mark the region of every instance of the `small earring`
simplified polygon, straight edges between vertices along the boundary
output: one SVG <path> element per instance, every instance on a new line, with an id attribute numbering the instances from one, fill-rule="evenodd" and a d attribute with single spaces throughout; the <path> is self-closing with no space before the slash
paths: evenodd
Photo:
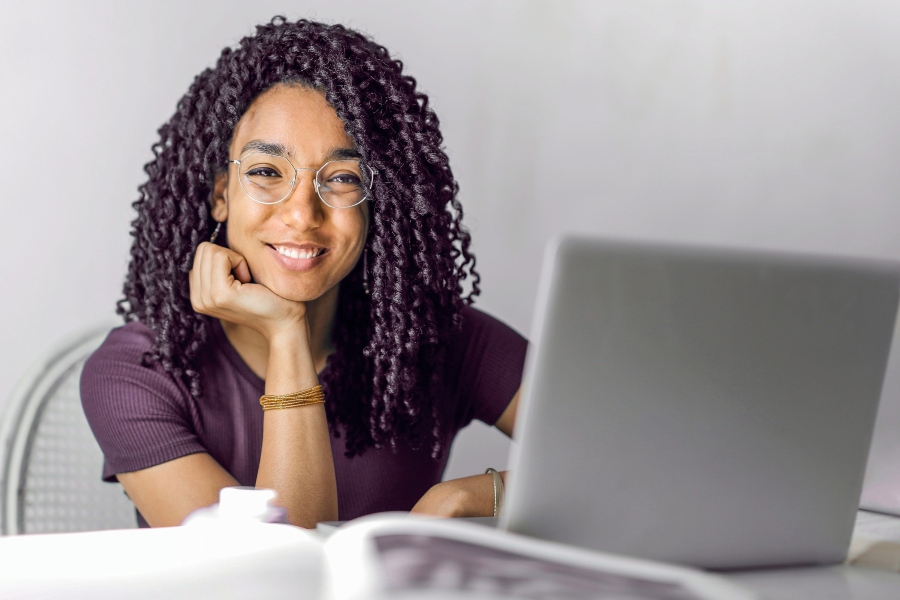
<path id="1" fill-rule="evenodd" d="M 216 240 L 221 228 L 222 224 L 221 222 L 218 222 L 212 234 L 210 239 L 210 243 L 215 243 L 215 239 Z"/>
<path id="2" fill-rule="evenodd" d="M 370 291 L 368 283 L 368 272 L 367 261 L 368 251 L 366 248 L 364 251 L 363 278 L 363 290 L 366 295 L 370 295 Z"/>

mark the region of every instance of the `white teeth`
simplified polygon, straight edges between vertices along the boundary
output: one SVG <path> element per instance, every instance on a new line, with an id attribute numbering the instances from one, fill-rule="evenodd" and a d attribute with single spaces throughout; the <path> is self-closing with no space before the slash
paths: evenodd
<path id="1" fill-rule="evenodd" d="M 309 259 L 320 255 L 323 250 L 321 249 L 311 249 L 297 250 L 297 249 L 280 246 L 275 246 L 276 251 L 283 255 L 296 259 Z"/>

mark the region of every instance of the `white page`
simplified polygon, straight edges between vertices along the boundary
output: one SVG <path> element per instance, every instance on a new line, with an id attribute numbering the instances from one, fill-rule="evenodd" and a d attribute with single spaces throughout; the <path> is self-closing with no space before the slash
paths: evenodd
<path id="1" fill-rule="evenodd" d="M 164 528 L 0 537 L 0 598 L 17 598 L 119 600 L 123 598 L 210 599 L 246 599 L 289 598 L 300 600 L 317 600 L 321 595 L 322 543 L 315 532 L 291 526 L 250 522 L 229 524 L 220 521 L 197 525 Z"/>
<path id="2" fill-rule="evenodd" d="M 466 522 L 386 514 L 359 519 L 334 533 L 325 545 L 325 598 L 332 600 L 353 600 L 378 597 L 478 598 L 595 599 L 655 598 L 661 600 L 698 600 L 728 597 L 736 600 L 755 597 L 751 593 L 724 579 L 696 570 L 607 554 L 526 537 Z"/>

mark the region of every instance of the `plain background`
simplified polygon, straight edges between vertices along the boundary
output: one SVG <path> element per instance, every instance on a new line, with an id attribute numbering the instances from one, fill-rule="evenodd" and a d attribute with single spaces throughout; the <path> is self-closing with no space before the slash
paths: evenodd
<path id="1" fill-rule="evenodd" d="M 692 1 L 684 0 L 376 2 L 368 1 L 292 2 L 215 0 L 138 2 L 84 1 L 0 1 L 0 280 L 0 405 L 4 405 L 20 375 L 61 337 L 112 316 L 128 260 L 130 209 L 157 131 L 197 73 L 212 65 L 221 51 L 276 14 L 344 23 L 369 33 L 405 62 L 439 115 L 484 282 L 478 306 L 529 335 L 542 251 L 548 238 L 565 230 L 633 238 L 900 258 L 900 4 L 895 1 Z M 509 444 L 502 435 L 476 423 L 456 440 L 447 477 L 504 467 Z"/>

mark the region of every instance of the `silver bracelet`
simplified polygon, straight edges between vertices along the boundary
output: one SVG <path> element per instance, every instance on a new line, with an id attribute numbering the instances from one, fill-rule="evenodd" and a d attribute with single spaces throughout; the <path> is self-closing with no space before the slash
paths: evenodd
<path id="1" fill-rule="evenodd" d="M 489 468 L 485 471 L 485 475 L 489 473 L 493 476 L 494 503 L 493 508 L 493 517 L 498 517 L 502 508 L 504 489 L 504 484 L 500 474 L 495 468 Z"/>

